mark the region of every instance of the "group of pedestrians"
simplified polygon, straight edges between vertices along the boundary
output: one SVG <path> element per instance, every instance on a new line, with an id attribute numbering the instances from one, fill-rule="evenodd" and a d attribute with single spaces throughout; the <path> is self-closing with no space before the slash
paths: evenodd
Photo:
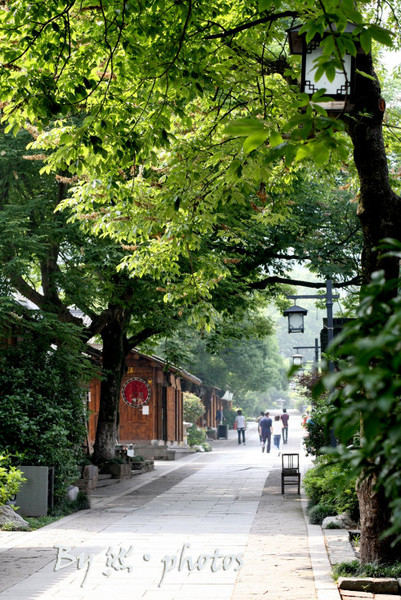
<path id="1" fill-rule="evenodd" d="M 280 454 L 280 444 L 282 439 L 284 445 L 288 443 L 288 426 L 289 416 L 286 409 L 284 407 L 282 415 L 276 415 L 273 420 L 270 416 L 269 411 L 261 412 L 258 423 L 258 431 L 262 449 L 262 452 L 270 453 L 271 449 L 271 440 L 273 435 L 273 443 L 279 454 Z M 237 429 L 238 439 L 238 445 L 245 445 L 246 441 L 245 435 L 246 425 L 246 420 L 241 410 L 238 410 L 235 420 L 235 428 Z"/>
<path id="2" fill-rule="evenodd" d="M 272 421 L 269 411 L 262 412 L 260 417 L 258 426 L 259 434 L 262 450 L 264 452 L 270 453 L 271 449 L 271 439 L 273 435 L 273 442 L 274 446 L 277 450 L 278 454 L 280 454 L 280 444 L 282 439 L 284 445 L 288 443 L 288 426 L 289 416 L 286 409 L 284 407 L 282 415 L 276 415 Z"/>

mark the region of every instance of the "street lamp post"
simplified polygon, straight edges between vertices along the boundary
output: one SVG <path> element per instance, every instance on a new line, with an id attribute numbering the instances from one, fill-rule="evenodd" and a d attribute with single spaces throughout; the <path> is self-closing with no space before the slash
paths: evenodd
<path id="1" fill-rule="evenodd" d="M 315 338 L 315 345 L 313 346 L 294 346 L 293 349 L 298 353 L 300 349 L 314 349 L 315 353 L 315 364 L 317 365 L 319 361 L 319 352 L 320 346 L 319 348 L 318 338 Z"/>
<path id="2" fill-rule="evenodd" d="M 326 298 L 327 324 L 328 344 L 330 344 L 334 337 L 333 314 L 333 300 L 339 298 L 339 295 L 333 295 L 332 290 L 332 280 L 326 280 L 326 294 L 322 295 L 287 295 L 286 298 L 295 300 L 302 299 L 319 299 Z M 284 316 L 287 316 L 289 321 L 289 328 L 288 326 L 289 333 L 304 332 L 303 321 L 303 316 L 307 313 L 306 309 L 295 305 L 292 307 L 284 311 Z M 290 328 L 290 321 L 297 313 L 302 319 L 302 328 Z M 329 360 L 328 363 L 329 371 L 334 372 L 334 366 L 333 362 Z M 315 352 L 317 341 L 315 338 Z"/>

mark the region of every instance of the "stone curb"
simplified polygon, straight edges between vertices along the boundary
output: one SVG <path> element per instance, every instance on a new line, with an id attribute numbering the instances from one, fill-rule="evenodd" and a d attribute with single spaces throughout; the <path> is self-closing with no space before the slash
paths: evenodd
<path id="1" fill-rule="evenodd" d="M 331 572 L 332 566 L 329 559 L 329 556 L 323 531 L 320 525 L 310 524 L 307 512 L 307 499 L 302 489 L 301 497 L 301 501 L 307 532 L 307 538 L 314 577 L 317 596 L 317 600 L 341 600 L 340 592 L 335 582 L 331 577 Z M 307 469 L 304 463 L 302 471 L 302 478 Z"/>
<path id="2" fill-rule="evenodd" d="M 358 578 L 350 577 L 340 577 L 338 580 L 338 585 L 339 589 L 344 590 L 368 592 L 376 594 L 395 595 L 399 594 L 400 592 L 399 580 L 392 578 L 376 578 L 362 577 Z"/>

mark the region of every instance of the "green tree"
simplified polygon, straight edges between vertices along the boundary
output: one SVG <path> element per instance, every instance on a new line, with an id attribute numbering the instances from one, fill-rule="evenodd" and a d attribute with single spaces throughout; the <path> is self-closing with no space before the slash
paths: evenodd
<path id="1" fill-rule="evenodd" d="M 325 379 L 327 389 L 332 391 L 331 400 L 334 406 L 329 423 L 334 426 L 336 434 L 342 443 L 338 450 L 342 459 L 348 463 L 359 480 L 358 490 L 361 518 L 361 554 L 366 562 L 374 562 L 379 558 L 384 562 L 393 562 L 400 559 L 401 504 L 400 499 L 400 453 L 399 448 L 401 412 L 400 407 L 400 358 L 399 347 L 401 320 L 400 297 L 389 300 L 395 286 L 399 285 L 399 280 L 387 284 L 383 272 L 378 272 L 364 291 L 357 318 L 346 327 L 336 343 L 341 370 Z M 354 435 L 360 436 L 360 444 L 352 444 Z M 401 246 L 397 243 L 397 251 L 392 254 L 400 257 Z M 381 519 L 376 519 L 376 511 L 380 511 Z M 397 545 L 393 547 L 391 543 L 396 541 Z"/>
<path id="2" fill-rule="evenodd" d="M 173 362 L 177 360 L 189 370 L 197 375 L 205 385 L 216 386 L 224 390 L 229 390 L 234 394 L 235 402 L 250 413 L 260 410 L 254 407 L 252 401 L 246 399 L 247 392 L 263 392 L 270 387 L 285 390 L 287 385 L 286 370 L 283 359 L 279 353 L 271 321 L 256 312 L 249 311 L 245 318 L 234 323 L 219 321 L 215 329 L 209 333 L 197 333 L 186 328 L 179 328 L 174 336 L 168 338 L 159 345 L 157 352 Z M 177 347 L 180 353 L 177 357 Z"/>
<path id="3" fill-rule="evenodd" d="M 77 329 L 82 341 L 86 342 L 99 335 L 103 344 L 101 396 L 101 416 L 97 434 L 95 458 L 99 462 L 113 455 L 117 429 L 117 411 L 121 379 L 125 364 L 125 356 L 132 347 L 156 332 L 163 331 L 172 315 L 172 308 L 164 302 L 161 295 L 149 281 L 131 279 L 124 273 L 117 273 L 116 268 L 125 251 L 116 243 L 87 236 L 74 223 L 68 223 L 66 214 L 54 212 L 59 200 L 65 193 L 67 185 L 65 177 L 38 176 L 37 160 L 30 160 L 32 153 L 26 153 L 27 135 L 22 133 L 16 139 L 3 135 L 0 139 L 0 176 L 2 183 L 0 219 L 1 256 L 2 260 L 1 282 L 4 294 L 10 298 L 18 294 L 22 303 L 27 300 L 45 314 L 70 328 L 72 340 Z M 6 303 L 2 316 L 6 325 L 11 309 Z M 154 307 L 152 314 L 144 309 L 149 301 Z"/>
<path id="4" fill-rule="evenodd" d="M 213 253 L 216 258 L 223 257 L 227 276 L 205 288 L 204 297 L 189 301 L 185 294 L 166 301 L 169 288 L 148 276 L 139 277 L 117 269 L 120 262 L 131 250 L 109 239 L 100 239 L 90 232 L 82 232 L 77 223 L 70 223 L 66 212 L 53 212 L 60 198 L 66 195 L 71 179 L 63 175 L 54 177 L 37 174 L 41 160 L 25 147 L 36 133 L 31 129 L 30 133 L 21 133 L 15 138 L 8 135 L 0 137 L 0 175 L 3 186 L 0 219 L 2 278 L 5 294 L 17 292 L 36 306 L 72 327 L 80 327 L 83 342 L 99 335 L 103 346 L 103 371 L 100 414 L 95 447 L 95 460 L 101 462 L 113 456 L 117 430 L 120 383 L 125 366 L 125 355 L 135 346 L 156 335 L 163 335 L 183 321 L 200 324 L 203 329 L 220 315 L 219 319 L 239 319 L 248 309 L 261 303 L 258 283 L 268 263 L 278 272 L 285 273 L 285 265 L 292 262 L 297 241 L 296 223 L 305 222 L 305 251 L 297 247 L 298 256 L 318 265 L 319 261 L 312 258 L 326 254 L 328 263 L 333 254 L 342 264 L 350 251 L 340 244 L 325 242 L 326 249 L 315 250 L 312 232 L 316 222 L 316 215 L 327 209 L 320 194 L 312 194 L 294 208 L 292 221 L 268 230 L 262 223 L 252 223 L 253 207 L 245 207 L 226 216 L 227 226 L 235 229 L 237 222 L 250 223 L 247 242 L 236 247 L 230 239 L 224 240 L 214 235 L 209 239 L 205 236 L 198 252 L 191 255 L 191 261 L 181 259 L 180 269 L 189 274 L 195 262 L 207 264 L 204 254 Z M 333 212 L 333 227 L 347 220 L 348 202 L 345 198 L 340 218 Z M 272 282 L 268 295 L 263 291 L 264 302 L 278 294 L 281 289 Z M 354 273 L 350 262 L 349 274 Z M 214 340 L 220 331 L 218 326 Z M 313 202 L 317 210 L 311 209 Z"/>
<path id="5" fill-rule="evenodd" d="M 103 4 L 56 2 L 50 6 L 9 2 L 0 14 L 3 37 L 1 90 L 4 101 L 4 119 L 16 128 L 29 120 L 39 129 L 35 147 L 51 149 L 46 170 L 68 171 L 77 178 L 71 199 L 64 200 L 91 229 L 131 246 L 133 251 L 122 262 L 135 275 L 151 274 L 169 282 L 168 297 L 204 298 L 220 277 L 228 276 L 227 255 L 216 258 L 211 247 L 206 259 L 195 261 L 189 274 L 179 263 L 180 256 L 190 260 L 199 248 L 205 232 L 236 247 L 243 237 L 248 245 L 253 222 L 274 226 L 291 218 L 293 180 L 300 167 L 289 163 L 300 145 L 317 159 L 319 169 L 330 145 L 344 147 L 328 136 L 339 124 L 314 112 L 311 106 L 302 122 L 296 120 L 299 101 L 290 84 L 290 67 L 296 75 L 298 67 L 285 56 L 281 45 L 286 28 L 298 17 L 307 19 L 317 30 L 325 25 L 318 8 L 300 5 L 289 11 L 278 6 L 275 13 L 269 3 L 181 3 L 164 10 L 164 2 L 154 1 L 146 6 L 126 0 L 116 0 Z M 239 123 L 234 140 L 227 137 L 226 127 L 233 119 L 250 115 L 252 119 Z M 231 225 L 226 223 L 227 217 L 251 205 L 253 213 Z M 312 120 L 317 139 L 308 140 L 311 127 L 307 120 Z M 292 141 L 279 144 L 287 127 Z M 282 151 L 288 154 L 286 164 L 276 160 Z M 366 26 L 366 37 L 379 28 Z M 347 16 L 343 7 L 338 23 Z M 356 18 L 357 12 L 348 7 L 351 17 Z M 25 101 L 19 101 L 19 88 Z"/>

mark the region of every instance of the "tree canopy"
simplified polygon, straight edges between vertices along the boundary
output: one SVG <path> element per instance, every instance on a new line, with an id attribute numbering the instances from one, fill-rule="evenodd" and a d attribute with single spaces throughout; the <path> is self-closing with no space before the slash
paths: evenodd
<path id="1" fill-rule="evenodd" d="M 349 143 L 335 132 L 345 129 L 341 120 L 329 118 L 315 102 L 300 96 L 295 85 L 299 69 L 299 59 L 287 55 L 286 30 L 298 20 L 304 20 L 309 34 L 323 31 L 332 18 L 338 27 L 337 45 L 354 53 L 356 36 L 362 31 L 366 50 L 373 39 L 389 42 L 389 35 L 376 23 L 371 24 L 349 3 L 321 5 L 298 3 L 292 11 L 271 2 L 154 2 L 146 3 L 115 0 L 107 3 L 65 2 L 5 2 L 0 11 L 0 87 L 4 120 L 10 130 L 25 127 L 27 122 L 36 129 L 34 146 L 47 163 L 43 171 L 68 175 L 73 192 L 62 200 L 86 229 L 114 239 L 127 249 L 121 263 L 133 276 L 149 275 L 167 283 L 166 298 L 187 302 L 206 298 L 221 279 L 230 275 L 228 264 L 233 258 L 227 249 L 225 255 L 216 256 L 215 245 L 221 243 L 234 249 L 252 244 L 255 226 L 274 227 L 293 220 L 293 196 L 303 158 L 312 157 L 320 169 L 329 159 L 340 168 L 349 157 Z M 330 72 L 340 59 L 327 47 L 325 69 Z M 351 37 L 342 30 L 350 17 L 357 22 L 357 30 Z M 203 244 L 205 235 L 214 242 L 206 249 Z"/>

